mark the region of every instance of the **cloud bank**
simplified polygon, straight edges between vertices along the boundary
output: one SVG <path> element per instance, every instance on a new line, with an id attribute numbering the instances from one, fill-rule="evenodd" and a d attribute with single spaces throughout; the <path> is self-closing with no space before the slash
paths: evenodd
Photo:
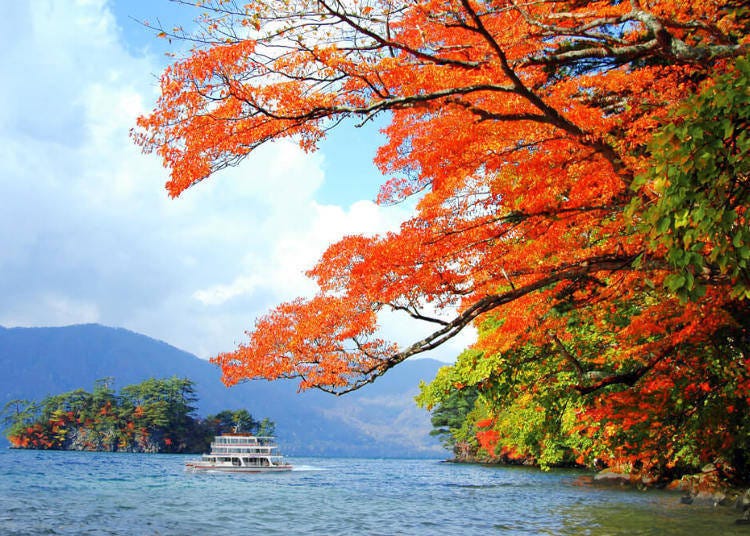
<path id="1" fill-rule="evenodd" d="M 329 243 L 346 234 L 394 230 L 407 215 L 404 208 L 382 208 L 363 200 L 341 206 L 316 202 L 316 193 L 325 182 L 325 154 L 306 154 L 288 140 L 263 147 L 238 167 L 227 170 L 183 194 L 178 200 L 170 200 L 162 186 L 168 175 L 156 158 L 141 154 L 127 135 L 137 116 L 149 110 L 156 97 L 156 77 L 163 67 L 161 59 L 132 52 L 105 1 L 42 1 L 10 3 L 0 23 L 7 47 L 0 59 L 0 97 L 5 104 L 0 109 L 0 253 L 0 326 L 41 326 L 96 322 L 138 331 L 204 357 L 235 348 L 257 316 L 282 301 L 314 292 L 313 283 L 303 277 Z"/>
<path id="2" fill-rule="evenodd" d="M 155 97 L 155 76 L 162 68 L 157 58 L 131 56 L 122 40 L 115 20 L 104 2 L 13 2 L 1 23 L 8 48 L 0 59 L 4 82 L 0 91 L 5 106 L 0 107 L 0 287 L 3 296 L 0 325 L 57 325 L 92 321 L 124 327 L 154 336 L 204 357 L 232 348 L 257 315 L 279 301 L 314 290 L 301 273 L 312 265 L 326 244 L 346 232 L 392 229 L 403 215 L 387 213 L 366 201 L 343 207 L 319 205 L 314 194 L 323 182 L 323 155 L 306 155 L 289 141 L 266 146 L 241 165 L 171 201 L 162 188 L 167 173 L 156 159 L 142 155 L 127 136 L 137 116 L 148 110 Z"/>

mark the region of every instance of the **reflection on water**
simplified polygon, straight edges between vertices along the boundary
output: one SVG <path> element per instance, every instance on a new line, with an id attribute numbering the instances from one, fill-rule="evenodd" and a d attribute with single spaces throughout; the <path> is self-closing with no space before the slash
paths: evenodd
<path id="1" fill-rule="evenodd" d="M 580 479 L 583 473 L 569 470 L 545 473 L 529 468 L 484 467 L 448 464 L 433 460 L 292 459 L 295 471 L 272 474 L 208 474 L 184 472 L 185 457 L 165 455 L 19 451 L 0 451 L 0 535 L 54 534 L 173 535 L 194 534 L 272 534 L 457 535 L 478 534 L 537 535 L 750 535 L 750 527 L 733 524 L 738 514 L 729 508 L 679 504 L 679 494 L 655 491 L 643 492 L 591 486 Z"/>

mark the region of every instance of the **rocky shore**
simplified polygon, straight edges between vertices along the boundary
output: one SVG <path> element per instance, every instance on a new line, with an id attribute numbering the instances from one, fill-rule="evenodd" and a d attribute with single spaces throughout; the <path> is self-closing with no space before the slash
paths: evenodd
<path id="1" fill-rule="evenodd" d="M 729 508 L 734 508 L 738 517 L 735 523 L 750 526 L 750 488 L 733 486 L 720 479 L 720 473 L 713 464 L 706 464 L 699 473 L 685 475 L 678 479 L 666 482 L 662 480 L 658 480 L 647 474 L 635 472 L 626 472 L 611 468 L 606 468 L 594 473 L 591 479 L 593 485 L 626 487 L 645 491 L 649 489 L 664 489 L 674 491 L 681 495 L 679 499 L 680 503 Z M 463 455 L 446 460 L 445 463 L 518 466 L 538 466 L 533 459 L 510 459 L 485 456 Z"/>
<path id="2" fill-rule="evenodd" d="M 625 473 L 610 469 L 604 469 L 594 475 L 593 480 L 595 484 L 628 487 L 644 490 L 656 487 L 683 493 L 679 501 L 684 504 L 708 505 L 716 507 L 724 507 L 736 509 L 738 517 L 735 523 L 750 525 L 750 489 L 743 487 L 736 487 L 721 481 L 717 468 L 711 463 L 702 468 L 700 473 L 686 475 L 670 482 L 665 485 L 648 476 L 635 473 Z"/>

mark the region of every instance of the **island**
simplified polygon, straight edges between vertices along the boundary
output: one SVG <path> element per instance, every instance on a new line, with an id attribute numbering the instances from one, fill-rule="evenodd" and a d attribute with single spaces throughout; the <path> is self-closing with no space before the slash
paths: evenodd
<path id="1" fill-rule="evenodd" d="M 207 452 L 214 437 L 226 432 L 242 432 L 254 435 L 274 436 L 275 424 L 267 418 L 257 421 L 246 409 L 226 410 L 202 418 L 195 415 L 197 398 L 194 384 L 190 379 L 174 377 L 163 379 L 150 378 L 140 383 L 126 386 L 117 391 L 113 390 L 114 379 L 110 377 L 96 381 L 92 393 L 81 389 L 46 397 L 42 401 L 12 400 L 5 405 L 1 414 L 11 448 L 26 449 L 161 453 L 196 453 Z"/>

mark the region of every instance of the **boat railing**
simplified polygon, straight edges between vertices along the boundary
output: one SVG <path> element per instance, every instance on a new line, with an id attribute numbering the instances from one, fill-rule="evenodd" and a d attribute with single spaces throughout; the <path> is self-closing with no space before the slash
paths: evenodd
<path id="1" fill-rule="evenodd" d="M 259 445 L 264 446 L 271 445 L 275 445 L 275 438 L 271 436 L 246 436 L 224 435 L 215 437 L 213 443 L 219 445 Z"/>
<path id="2" fill-rule="evenodd" d="M 279 448 L 275 445 L 267 445 L 245 444 L 232 444 L 230 445 L 221 443 L 217 444 L 212 442 L 210 445 L 211 451 L 220 451 L 222 452 L 235 451 L 246 452 L 239 449 L 253 449 L 247 452 L 270 452 Z"/>

